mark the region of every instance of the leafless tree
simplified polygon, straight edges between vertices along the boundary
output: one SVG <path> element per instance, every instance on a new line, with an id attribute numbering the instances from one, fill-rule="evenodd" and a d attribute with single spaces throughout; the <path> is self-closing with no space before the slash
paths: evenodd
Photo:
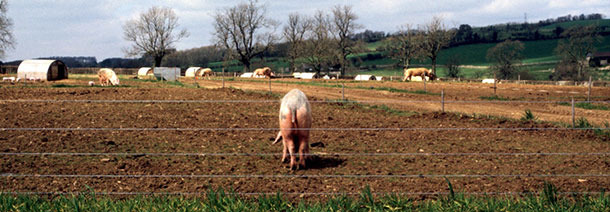
<path id="1" fill-rule="evenodd" d="M 417 31 L 412 29 L 410 25 L 406 24 L 408 25 L 401 26 L 399 30 L 396 35 L 386 39 L 383 48 L 387 51 L 389 56 L 395 59 L 399 60 L 403 68 L 409 68 L 410 62 L 414 59 L 420 58 L 422 54 L 421 47 L 421 43 L 418 39 L 417 35 Z"/>
<path id="2" fill-rule="evenodd" d="M 312 25 L 307 33 L 304 48 L 304 57 L 307 63 L 310 65 L 319 73 L 323 67 L 333 65 L 337 61 L 338 55 L 337 46 L 334 38 L 331 32 L 334 30 L 330 20 L 330 16 L 322 11 L 317 11 L 312 20 Z"/>
<path id="3" fill-rule="evenodd" d="M 577 26 L 569 29 L 562 33 L 563 39 L 559 41 L 555 51 L 561 59 L 560 65 L 567 67 L 562 70 L 572 73 L 562 73 L 566 77 L 571 78 L 576 80 L 580 80 L 584 79 L 585 72 L 589 64 L 586 59 L 588 53 L 593 53 L 596 49 L 596 45 L 601 41 L 602 37 L 597 34 L 596 26 Z"/>
<path id="4" fill-rule="evenodd" d="M 12 32 L 12 28 L 13 24 L 11 19 L 7 17 L 8 4 L 7 0 L 0 0 L 0 58 L 4 57 L 7 49 L 10 49 L 14 48 L 15 41 Z"/>
<path id="5" fill-rule="evenodd" d="M 333 16 L 333 20 L 332 22 L 336 31 L 337 35 L 338 49 L 339 47 L 340 55 L 339 62 L 341 66 L 341 74 L 343 75 L 347 66 L 349 62 L 347 59 L 348 54 L 357 53 L 357 43 L 349 38 L 354 32 L 363 27 L 355 22 L 359 18 L 353 11 L 351 6 L 345 5 L 343 6 L 339 5 L 335 5 L 332 10 Z"/>
<path id="6" fill-rule="evenodd" d="M 432 21 L 424 25 L 422 31 L 424 32 L 423 37 L 422 47 L 425 52 L 425 54 L 431 61 L 432 68 L 432 72 L 436 74 L 436 63 L 437 57 L 441 49 L 449 45 L 449 43 L 455 34 L 455 31 L 449 29 L 443 22 L 442 18 L 435 16 Z"/>
<path id="7" fill-rule="evenodd" d="M 274 42 L 278 39 L 274 32 L 279 24 L 275 21 L 266 17 L 266 7 L 263 5 L 256 5 L 257 1 L 252 0 L 247 3 L 242 3 L 236 6 L 224 9 L 215 13 L 215 38 L 218 45 L 230 50 L 233 55 L 232 57 L 238 59 L 244 66 L 244 71 L 250 71 L 251 60 L 269 50 Z"/>
<path id="8" fill-rule="evenodd" d="M 287 42 L 289 46 L 288 55 L 290 70 L 291 74 L 296 68 L 296 60 L 303 55 L 304 51 L 305 38 L 306 34 L 312 26 L 312 20 L 305 17 L 297 13 L 290 13 L 289 16 L 288 23 L 284 28 L 283 35 Z"/>
<path id="9" fill-rule="evenodd" d="M 178 22 L 178 18 L 175 13 L 171 8 L 152 7 L 146 11 L 140 14 L 138 18 L 127 21 L 123 26 L 124 32 L 124 39 L 133 43 L 132 46 L 124 50 L 129 56 L 146 55 L 153 57 L 155 67 L 160 66 L 163 58 L 175 50 L 174 44 L 183 38 L 188 37 L 188 32 L 184 29 L 175 33 L 179 26 Z"/>

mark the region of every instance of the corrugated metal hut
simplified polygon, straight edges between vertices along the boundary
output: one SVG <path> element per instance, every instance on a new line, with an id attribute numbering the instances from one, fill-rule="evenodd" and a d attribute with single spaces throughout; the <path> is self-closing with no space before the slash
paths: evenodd
<path id="1" fill-rule="evenodd" d="M 263 75 L 254 75 L 254 73 L 252 72 L 246 72 L 240 75 L 241 78 L 264 78 L 267 76 Z"/>
<path id="2" fill-rule="evenodd" d="M 361 81 L 376 80 L 376 77 L 372 75 L 358 75 L 354 78 L 356 79 L 354 80 Z"/>
<path id="3" fill-rule="evenodd" d="M 313 72 L 296 72 L 292 74 L 295 79 L 312 79 L 319 78 L 319 75 L 317 73 Z"/>
<path id="4" fill-rule="evenodd" d="M 185 77 L 193 77 L 200 76 L 203 74 L 201 73 L 203 68 L 199 67 L 190 67 L 186 70 L 185 75 Z"/>
<path id="5" fill-rule="evenodd" d="M 242 74 L 239 76 L 242 78 L 249 78 L 253 77 L 253 72 L 246 72 Z"/>
<path id="6" fill-rule="evenodd" d="M 180 76 L 181 72 L 180 68 L 176 67 L 156 67 L 154 71 L 154 77 L 158 80 L 172 81 L 176 81 Z"/>
<path id="7" fill-rule="evenodd" d="M 55 80 L 68 79 L 68 69 L 66 65 L 62 61 L 58 60 L 23 60 L 19 66 L 17 72 L 19 78 L 26 79 L 33 79 L 49 81 Z"/>
<path id="8" fill-rule="evenodd" d="M 138 70 L 137 78 L 138 77 L 140 79 L 147 79 L 154 78 L 154 72 L 153 68 L 149 67 L 143 67 Z"/>

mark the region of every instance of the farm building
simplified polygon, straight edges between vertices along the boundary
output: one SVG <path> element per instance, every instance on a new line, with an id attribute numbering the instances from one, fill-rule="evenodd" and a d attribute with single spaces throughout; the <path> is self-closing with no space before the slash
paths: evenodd
<path id="1" fill-rule="evenodd" d="M 185 73 L 185 77 L 191 77 L 202 76 L 203 72 L 203 68 L 199 67 L 189 67 L 186 71 Z"/>
<path id="2" fill-rule="evenodd" d="M 26 79 L 33 79 L 49 81 L 54 80 L 68 79 L 68 70 L 66 65 L 62 61 L 56 60 L 24 60 L 19 66 L 17 72 L 19 78 Z"/>
<path id="3" fill-rule="evenodd" d="M 153 78 L 154 76 L 154 72 L 153 68 L 149 67 L 143 67 L 138 70 L 137 76 L 139 79 L 148 78 Z"/>
<path id="4" fill-rule="evenodd" d="M 500 80 L 496 81 L 496 79 L 492 79 L 490 78 L 488 79 L 484 79 L 483 78 L 482 83 L 492 84 L 500 82 L 498 81 Z"/>
<path id="5" fill-rule="evenodd" d="M 267 76 L 262 75 L 254 76 L 253 72 L 247 72 L 240 75 L 241 78 L 264 78 Z"/>
<path id="6" fill-rule="evenodd" d="M 295 79 L 314 79 L 319 78 L 319 75 L 317 73 L 313 72 L 296 72 L 292 74 Z"/>
<path id="7" fill-rule="evenodd" d="M 357 75 L 354 80 L 361 81 L 376 80 L 378 79 L 375 76 L 371 75 Z"/>
<path id="8" fill-rule="evenodd" d="M 251 72 L 247 72 L 242 74 L 239 76 L 242 78 L 249 78 L 253 76 L 253 73 Z"/>
<path id="9" fill-rule="evenodd" d="M 596 67 L 605 66 L 609 65 L 610 61 L 610 52 L 596 52 L 588 57 L 590 66 Z"/>
<path id="10" fill-rule="evenodd" d="M 158 80 L 172 81 L 176 81 L 180 76 L 181 75 L 181 71 L 180 68 L 176 67 L 156 67 L 154 71 L 154 77 Z"/>

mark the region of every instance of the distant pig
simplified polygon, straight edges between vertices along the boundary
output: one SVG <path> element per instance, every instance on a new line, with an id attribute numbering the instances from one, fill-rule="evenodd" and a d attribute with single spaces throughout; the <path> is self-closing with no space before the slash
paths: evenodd
<path id="1" fill-rule="evenodd" d="M 282 162 L 286 162 L 288 153 L 290 156 L 290 168 L 293 169 L 305 168 L 305 161 L 309 152 L 309 133 L 312 122 L 312 114 L 309 102 L 305 94 L 301 91 L 297 89 L 293 89 L 284 96 L 281 102 L 281 107 L 279 113 L 279 120 L 280 130 L 273 144 L 278 142 L 283 139 L 283 149 Z M 298 150 L 299 156 L 299 163 L 297 164 L 295 155 Z"/>
<path id="2" fill-rule="evenodd" d="M 112 69 L 104 68 L 103 68 L 98 71 L 98 76 L 99 82 L 101 86 L 115 85 L 119 85 L 119 79 L 115 73 Z"/>

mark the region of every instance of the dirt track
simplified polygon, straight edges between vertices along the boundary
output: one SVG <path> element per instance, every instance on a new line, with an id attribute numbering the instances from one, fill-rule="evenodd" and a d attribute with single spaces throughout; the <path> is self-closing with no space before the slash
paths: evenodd
<path id="1" fill-rule="evenodd" d="M 445 101 L 459 101 L 457 102 L 446 102 L 444 111 L 453 112 L 498 116 L 518 119 L 522 117 L 526 109 L 530 109 L 538 119 L 543 121 L 560 122 L 571 124 L 572 120 L 571 107 L 560 105 L 556 103 L 541 103 L 537 102 L 529 103 L 522 101 L 560 101 L 569 102 L 571 97 L 575 97 L 575 101 L 586 101 L 587 88 L 578 86 L 525 85 L 515 84 L 498 84 L 497 95 L 509 100 L 522 102 L 496 101 L 483 103 L 481 97 L 493 96 L 493 85 L 478 83 L 458 83 L 436 82 L 427 84 L 427 90 L 436 95 L 430 95 L 392 92 L 365 88 L 394 88 L 411 91 L 423 90 L 423 84 L 419 82 L 406 83 L 398 82 L 362 82 L 360 83 L 346 83 L 346 92 L 345 97 L 350 100 L 369 102 L 373 104 L 384 104 L 400 110 L 428 112 L 441 110 L 441 90 L 445 91 Z M 341 88 L 324 87 L 282 83 L 272 83 L 272 92 L 284 93 L 295 87 L 302 90 L 309 95 L 322 99 L 342 99 Z M 603 124 L 610 120 L 610 110 L 591 110 L 576 108 L 576 118 L 583 117 L 593 124 L 603 127 Z M 265 80 L 247 79 L 243 81 L 226 81 L 225 86 L 249 90 L 268 91 L 270 87 Z M 602 87 L 594 87 L 592 91 L 592 101 L 610 101 L 610 88 Z M 216 81 L 201 80 L 197 82 L 202 86 L 210 88 L 218 88 L 222 86 L 222 82 Z M 409 102 L 407 101 L 437 101 L 439 102 Z M 281 81 L 294 82 L 296 81 L 283 79 Z M 191 79 L 187 83 L 194 83 Z M 609 106 L 605 103 L 600 105 Z M 471 103 L 467 101 L 476 101 Z"/>
<path id="2" fill-rule="evenodd" d="M 539 191 L 543 182 L 552 182 L 563 191 L 599 191 L 610 187 L 609 177 L 583 176 L 564 176 L 573 174 L 586 175 L 602 175 L 610 173 L 610 158 L 606 155 L 442 155 L 362 156 L 336 155 L 332 153 L 505 153 L 542 152 L 577 153 L 610 152 L 608 141 L 591 131 L 566 130 L 513 131 L 509 130 L 389 131 L 364 130 L 348 131 L 312 131 L 312 143 L 323 142 L 325 147 L 313 147 L 312 152 L 318 155 L 313 158 L 308 169 L 292 172 L 279 162 L 279 155 L 267 156 L 254 153 L 280 153 L 281 145 L 270 146 L 276 132 L 261 130 L 238 130 L 242 128 L 275 128 L 277 124 L 278 103 L 32 103 L 0 102 L 0 128 L 48 127 L 87 128 L 230 128 L 234 130 L 106 131 L 0 131 L 0 152 L 9 153 L 38 152 L 173 153 L 251 153 L 251 156 L 219 156 L 209 155 L 187 156 L 149 156 L 143 155 L 121 156 L 24 156 L 0 155 L 0 174 L 167 175 L 195 175 L 200 177 L 0 177 L 0 191 L 83 191 L 86 184 L 98 192 L 202 192 L 208 188 L 231 188 L 239 192 L 357 192 L 369 185 L 374 192 L 447 192 L 446 180 L 434 175 L 519 175 L 488 177 L 449 177 L 456 190 L 467 192 L 510 192 Z M 424 128 L 449 127 L 480 128 L 556 128 L 554 125 L 433 112 L 425 112 L 409 116 L 393 115 L 384 111 L 357 105 L 336 103 L 314 103 L 314 128 Z M 139 99 L 216 100 L 220 99 L 245 100 L 278 100 L 273 96 L 230 89 L 162 88 L 0 88 L 0 99 Z M 382 100 L 399 96 L 406 99 L 413 97 L 438 98 L 426 95 L 383 93 L 365 90 L 353 90 L 347 97 L 354 100 Z M 311 100 L 336 99 L 341 95 L 336 89 L 300 87 L 313 96 Z M 226 86 L 259 89 L 267 84 L 232 82 Z M 249 178 L 252 175 L 285 175 L 307 175 L 311 176 L 282 178 L 272 177 Z M 345 176 L 350 175 L 365 175 L 370 177 L 315 177 L 321 175 Z M 419 111 L 434 110 L 435 104 L 419 107 Z M 273 91 L 282 91 L 290 87 L 275 86 Z M 204 86 L 215 86 L 220 82 L 204 82 Z M 236 179 L 226 175 L 243 175 Z"/>

